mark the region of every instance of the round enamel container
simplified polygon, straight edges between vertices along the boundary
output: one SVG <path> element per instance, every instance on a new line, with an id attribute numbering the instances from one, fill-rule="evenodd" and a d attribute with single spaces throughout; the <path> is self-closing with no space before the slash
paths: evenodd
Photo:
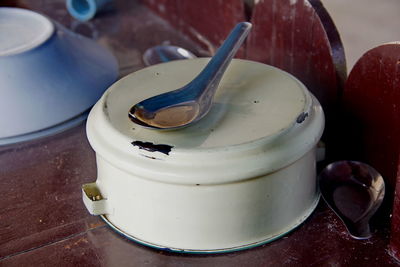
<path id="1" fill-rule="evenodd" d="M 319 199 L 316 175 L 316 145 L 322 135 L 324 124 L 323 112 L 319 103 L 298 80 L 289 74 L 278 69 L 264 64 L 236 59 L 232 61 L 220 84 L 210 113 L 197 123 L 183 129 L 172 131 L 157 131 L 142 128 L 129 121 L 128 112 L 132 105 L 154 95 L 181 87 L 194 78 L 209 61 L 205 58 L 170 62 L 149 67 L 127 76 L 110 87 L 92 110 L 88 118 L 87 133 L 89 141 L 96 153 L 98 173 L 97 182 L 83 185 L 83 201 L 92 214 L 101 215 L 112 228 L 131 239 L 149 246 L 183 252 L 207 253 L 233 251 L 251 247 L 271 241 L 289 232 L 301 223 L 311 214 Z"/>

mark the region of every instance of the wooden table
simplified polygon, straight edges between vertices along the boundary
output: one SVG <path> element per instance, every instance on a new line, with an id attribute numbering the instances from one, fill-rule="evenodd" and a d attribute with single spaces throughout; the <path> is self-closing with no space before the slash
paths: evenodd
<path id="1" fill-rule="evenodd" d="M 328 207 L 321 201 L 314 213 L 299 227 L 284 237 L 269 244 L 241 252 L 215 255 L 190 255 L 173 253 L 151 249 L 127 240 L 115 233 L 98 217 L 89 215 L 82 202 L 81 185 L 96 180 L 95 156 L 86 138 L 85 125 L 81 124 L 60 134 L 28 142 L 0 147 L 0 194 L 3 198 L 0 202 L 0 266 L 296 266 L 396 266 L 400 264 L 390 255 L 388 250 L 390 227 L 388 221 L 375 223 L 376 231 L 371 239 L 359 241 L 350 238 L 342 224 Z M 12 3 L 41 12 L 70 28 L 94 39 L 111 49 L 119 60 L 121 76 L 143 67 L 141 55 L 146 48 L 169 39 L 174 44 L 189 48 L 199 54 L 208 54 L 207 49 L 189 39 L 138 1 L 117 1 L 115 9 L 98 17 L 87 23 L 80 23 L 72 19 L 67 13 L 63 1 L 39 0 L 35 1 L 18 1 Z"/>

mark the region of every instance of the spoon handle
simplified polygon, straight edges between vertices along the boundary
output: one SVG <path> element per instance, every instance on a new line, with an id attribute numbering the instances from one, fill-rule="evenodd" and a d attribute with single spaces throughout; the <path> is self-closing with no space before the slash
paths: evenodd
<path id="1" fill-rule="evenodd" d="M 212 58 L 207 65 L 202 71 L 189 85 L 193 89 L 192 93 L 195 99 L 196 98 L 201 102 L 211 101 L 215 91 L 227 67 L 245 39 L 250 31 L 252 24 L 248 22 L 241 22 L 236 25 L 227 38 Z"/>

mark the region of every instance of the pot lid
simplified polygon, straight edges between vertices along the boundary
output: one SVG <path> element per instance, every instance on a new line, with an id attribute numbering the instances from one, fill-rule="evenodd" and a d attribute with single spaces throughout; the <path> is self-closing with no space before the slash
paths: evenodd
<path id="1" fill-rule="evenodd" d="M 193 171 L 197 165 L 200 169 L 209 167 L 222 168 L 235 164 L 257 169 L 256 173 L 275 170 L 294 161 L 314 146 L 322 134 L 323 116 L 318 102 L 311 95 L 301 82 L 286 72 L 264 64 L 236 59 L 232 61 L 219 85 L 211 110 L 202 120 L 188 127 L 179 130 L 161 131 L 146 129 L 129 121 L 128 112 L 131 106 L 149 97 L 181 87 L 190 81 L 202 70 L 209 59 L 199 59 L 176 61 L 149 67 L 127 76 L 116 83 L 108 90 L 92 111 L 88 123 L 88 138 L 95 150 L 107 158 L 113 157 L 117 162 L 132 157 L 136 160 L 153 160 L 152 170 L 157 169 L 156 164 L 165 165 L 158 170 L 165 172 L 164 167 L 169 164 L 173 167 L 180 166 L 179 170 L 172 171 L 171 175 L 176 176 L 184 166 Z M 257 160 L 251 164 L 252 158 L 261 155 L 270 163 L 265 165 Z M 135 169 L 141 164 L 135 164 Z M 158 159 L 158 163 L 153 162 Z"/>

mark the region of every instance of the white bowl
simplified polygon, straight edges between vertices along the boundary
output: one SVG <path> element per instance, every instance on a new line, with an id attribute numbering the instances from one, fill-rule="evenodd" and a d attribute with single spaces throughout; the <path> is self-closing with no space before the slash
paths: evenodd
<path id="1" fill-rule="evenodd" d="M 0 79 L 2 83 L 0 90 L 0 139 L 0 145 L 23 141 L 57 132 L 70 127 L 85 119 L 90 108 L 100 97 L 108 86 L 112 84 L 118 77 L 118 66 L 115 58 L 111 53 L 92 40 L 76 34 L 43 16 L 32 11 L 15 8 L 0 8 Z"/>

